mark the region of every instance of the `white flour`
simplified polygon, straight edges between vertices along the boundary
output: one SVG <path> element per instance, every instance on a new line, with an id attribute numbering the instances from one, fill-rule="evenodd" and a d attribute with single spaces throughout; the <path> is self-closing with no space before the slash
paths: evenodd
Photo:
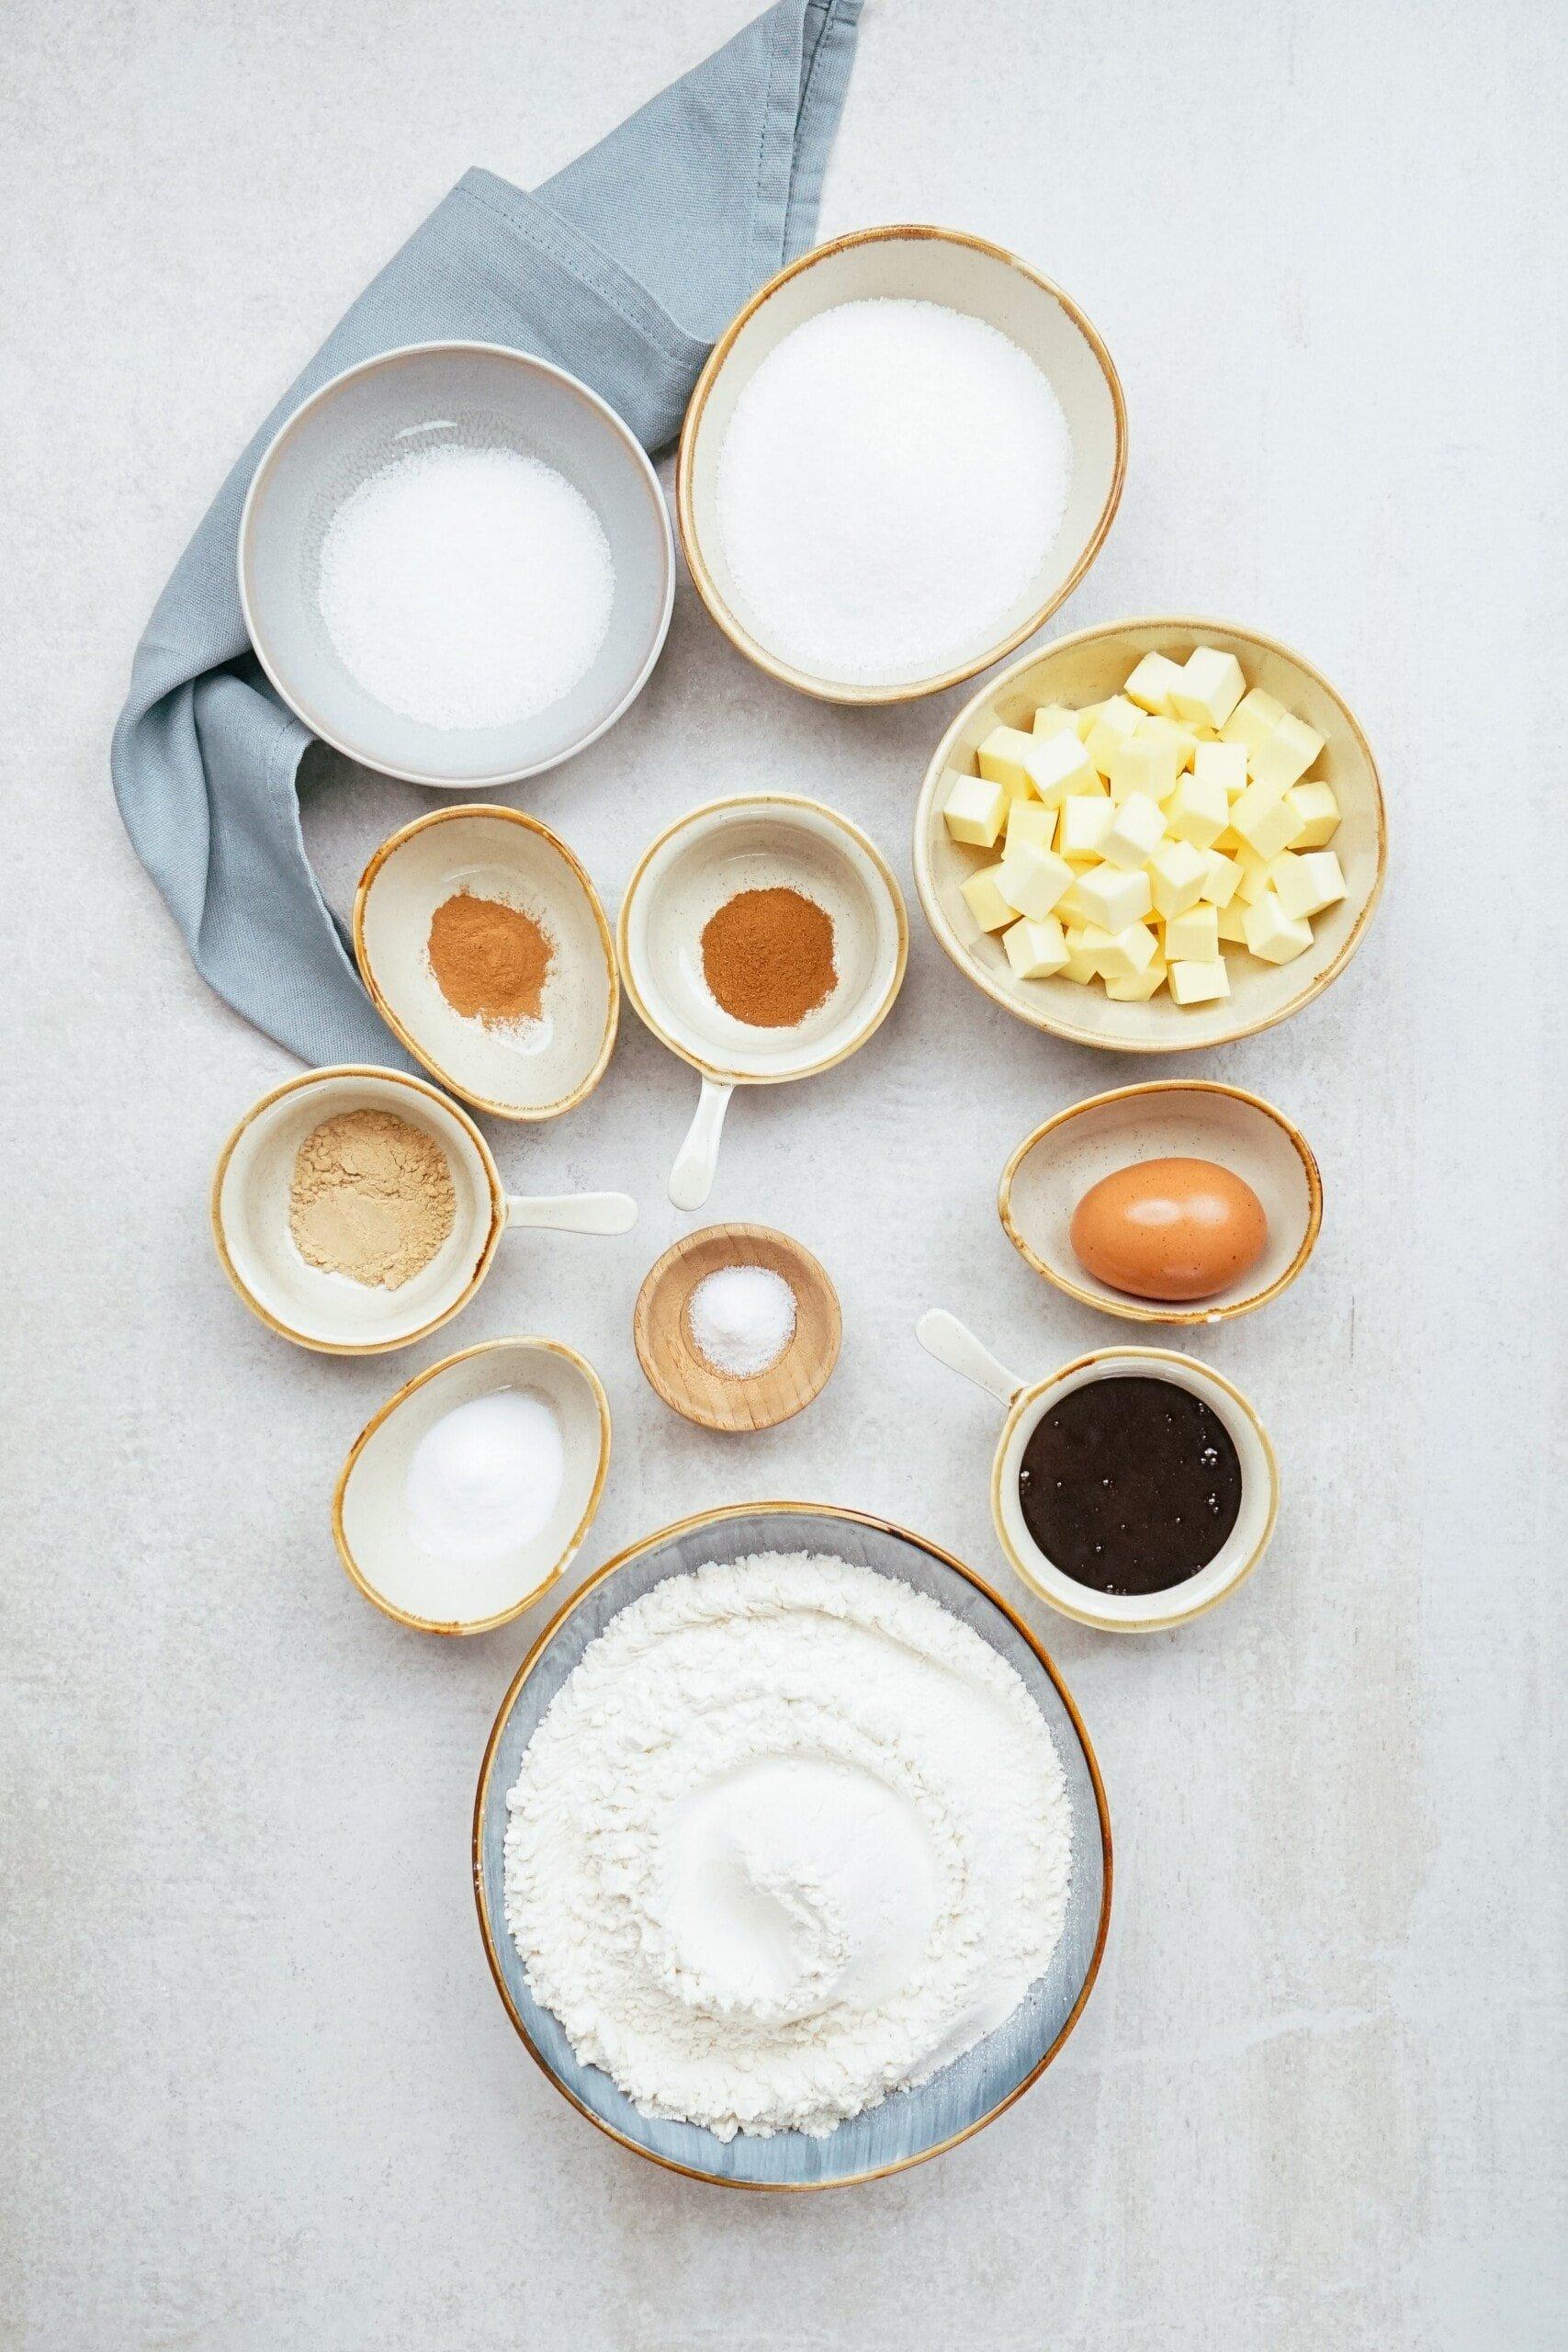
<path id="1" fill-rule="evenodd" d="M 922 2081 L 1004 2020 L 1044 1971 L 1064 1925 L 1071 1860 L 1070 1813 L 1061 1765 L 1044 1723 L 1016 1671 L 957 1618 L 908 1586 L 831 1557 L 772 1554 L 668 1579 L 616 1614 L 562 1687 L 534 1735 L 507 1802 L 506 1914 L 536 1997 L 559 2018 L 580 2059 L 604 2069 L 644 2113 L 705 2124 L 721 2138 L 795 2128 L 821 2135 L 897 2088 Z"/>

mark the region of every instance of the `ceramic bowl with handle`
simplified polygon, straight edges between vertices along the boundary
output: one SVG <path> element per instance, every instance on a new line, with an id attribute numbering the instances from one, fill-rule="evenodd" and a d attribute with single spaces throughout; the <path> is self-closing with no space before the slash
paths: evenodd
<path id="1" fill-rule="evenodd" d="M 307 1073 L 268 1092 L 243 1115 L 221 1148 L 214 1176 L 209 1210 L 215 1243 L 224 1271 L 247 1307 L 269 1328 L 307 1349 L 335 1354 L 371 1354 L 406 1346 L 438 1329 L 468 1304 L 488 1273 L 505 1231 L 525 1228 L 604 1236 L 624 1233 L 636 1222 L 636 1202 L 622 1193 L 525 1197 L 507 1194 L 488 1144 L 473 1122 L 433 1086 L 411 1076 L 369 1066 L 339 1066 Z M 457 1201 L 452 1229 L 435 1255 L 419 1272 L 395 1290 L 368 1285 L 310 1264 L 294 1243 L 288 1221 L 292 1171 L 299 1147 L 324 1120 L 357 1111 L 388 1112 L 429 1134 L 446 1159 Z"/>
<path id="2" fill-rule="evenodd" d="M 582 382 L 547 361 L 502 345 L 448 341 L 400 348 L 355 365 L 321 387 L 284 423 L 255 469 L 238 534 L 239 586 L 245 623 L 259 661 L 280 695 L 318 737 L 363 764 L 417 785 L 469 789 L 510 784 L 549 768 L 592 743 L 623 714 L 648 681 L 666 639 L 674 598 L 674 546 L 668 513 L 653 466 L 621 417 Z M 322 547 L 335 514 L 371 476 L 408 455 L 447 447 L 505 450 L 544 463 L 572 486 L 593 511 L 608 543 L 615 578 L 607 633 L 583 676 L 553 704 L 501 726 L 439 727 L 387 707 L 362 685 L 340 656 L 321 616 L 320 588 Z"/>
<path id="3" fill-rule="evenodd" d="M 821 802 L 785 794 L 760 794 L 707 803 L 666 830 L 643 855 L 629 882 L 620 910 L 617 938 L 623 978 L 633 1005 L 653 1035 L 702 1075 L 698 1109 L 671 1173 L 670 1199 L 682 1209 L 696 1209 L 706 1200 L 713 1182 L 725 1114 L 737 1086 L 784 1083 L 827 1070 L 865 1043 L 886 1016 L 902 984 L 908 955 L 908 922 L 897 880 L 878 850 L 861 830 Z M 791 888 L 824 909 L 832 920 L 835 979 L 827 1000 L 791 1028 L 759 1027 L 734 1018 L 716 1001 L 704 978 L 701 937 L 709 918 L 739 891 Z"/>
<path id="4" fill-rule="evenodd" d="M 760 1502 L 711 1510 L 645 1537 L 588 1579 L 542 1630 L 502 1702 L 481 1764 L 474 1814 L 472 1861 L 480 1929 L 496 1987 L 519 2036 L 553 2086 L 584 2117 L 623 2147 L 671 2171 L 716 2184 L 761 2190 L 802 2191 L 863 2183 L 942 2154 L 988 2123 L 1039 2079 L 1075 2027 L 1095 1981 L 1109 1926 L 1111 1881 L 1111 1821 L 1093 1751 L 1074 1703 L 1051 1659 L 1021 1615 L 960 1561 L 907 1530 L 860 1512 L 809 1503 Z M 643 2115 L 604 2071 L 579 2059 L 558 2018 L 536 1999 L 507 1919 L 505 1873 L 506 1804 L 525 1752 L 545 1713 L 588 1646 L 621 1610 L 669 1577 L 767 1552 L 832 1555 L 916 1589 L 957 1616 L 1017 1671 L 1044 1719 L 1064 1770 L 1071 1816 L 1071 1883 L 1066 1920 L 1046 1973 L 1000 2027 L 919 2086 L 893 2094 L 821 2137 L 793 2131 L 721 2140 L 705 2127 Z"/>
<path id="5" fill-rule="evenodd" d="M 939 944 L 973 985 L 1029 1024 L 1077 1043 L 1129 1052 L 1172 1052 L 1216 1046 L 1272 1026 L 1313 1001 L 1340 975 L 1361 943 L 1381 895 L 1386 859 L 1386 827 L 1379 775 L 1366 736 L 1344 698 L 1310 662 L 1272 639 L 1223 622 L 1173 615 L 1088 628 L 1031 651 L 986 684 L 952 722 L 931 759 L 915 811 L 913 862 L 919 899 Z M 1309 773 L 1332 785 L 1342 818 L 1333 842 L 1346 881 L 1346 898 L 1312 919 L 1312 945 L 1284 966 L 1261 962 L 1235 946 L 1224 951 L 1231 994 L 1219 1001 L 1183 1008 L 1164 990 L 1145 1003 L 1113 1001 L 1098 987 L 1062 978 L 1019 979 L 996 933 L 981 932 L 962 895 L 963 885 L 993 856 L 953 842 L 942 814 L 953 778 L 975 773 L 977 746 L 999 724 L 1030 731 L 1036 709 L 1055 702 L 1077 708 L 1117 695 L 1142 656 L 1154 650 L 1181 662 L 1200 644 L 1235 655 L 1249 688 L 1262 687 L 1323 736 L 1324 751 Z"/>
<path id="6" fill-rule="evenodd" d="M 916 1326 L 919 1341 L 941 1363 L 988 1392 L 1006 1410 L 990 1477 L 992 1514 L 998 1540 L 1013 1568 L 1030 1589 L 1068 1617 L 1110 1632 L 1166 1631 L 1202 1614 L 1235 1590 L 1261 1559 L 1272 1534 L 1279 1506 L 1279 1472 L 1271 1442 L 1253 1407 L 1226 1379 L 1194 1358 L 1164 1350 L 1124 1347 L 1096 1351 L 1068 1363 L 1043 1380 L 1028 1382 L 1001 1363 L 967 1327 L 945 1310 L 931 1310 Z M 1028 1531 L 1019 1498 L 1019 1476 L 1025 1449 L 1039 1422 L 1066 1395 L 1091 1382 L 1122 1377 L 1166 1380 L 1199 1397 L 1221 1420 L 1237 1451 L 1242 1487 L 1239 1514 L 1224 1544 L 1205 1566 L 1179 1585 L 1145 1594 L 1106 1594 L 1072 1577 L 1045 1555 Z"/>
<path id="7" fill-rule="evenodd" d="M 957 683 L 1003 657 L 1040 627 L 1081 580 L 1103 543 L 1119 503 L 1126 466 L 1126 418 L 1122 389 L 1109 353 L 1094 327 L 1068 296 L 1015 255 L 976 236 L 922 224 L 872 227 L 823 244 L 790 264 L 754 295 L 716 345 L 693 393 L 682 434 L 677 469 L 677 512 L 682 548 L 698 593 L 717 627 L 744 655 L 771 676 L 812 695 L 850 705 L 913 700 Z M 970 638 L 933 672 L 867 681 L 804 671 L 769 648 L 765 625 L 750 610 L 726 557 L 718 507 L 719 455 L 738 402 L 756 370 L 792 330 L 841 304 L 874 299 L 919 300 L 980 319 L 1008 337 L 1048 379 L 1065 412 L 1073 443 L 1073 468 L 1066 511 L 1013 607 L 998 618 L 984 616 Z"/>

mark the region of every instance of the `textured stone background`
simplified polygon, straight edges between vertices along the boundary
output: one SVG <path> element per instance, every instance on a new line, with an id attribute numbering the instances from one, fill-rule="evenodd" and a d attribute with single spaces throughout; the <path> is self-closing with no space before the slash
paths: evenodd
<path id="1" fill-rule="evenodd" d="M 1382 760 L 1395 843 L 1391 890 L 1364 953 L 1320 1005 L 1201 1067 L 1263 1090 L 1301 1120 L 1325 1164 L 1328 1219 L 1311 1272 L 1273 1309 L 1197 1345 L 1259 1401 L 1282 1453 L 1286 1504 L 1269 1563 L 1236 1601 L 1180 1635 L 1118 1644 L 1034 1611 L 1099 1743 L 1118 1837 L 1117 1906 L 1101 1984 L 1066 2054 L 1022 2105 L 945 2161 L 858 2192 L 803 2200 L 728 2198 L 637 2165 L 564 2107 L 517 2046 L 484 1970 L 468 1888 L 468 1808 L 482 1739 L 533 1623 L 459 1647 L 402 1633 L 364 1605 L 335 1565 L 326 1512 L 342 1453 L 377 1402 L 446 1347 L 516 1329 L 560 1335 L 601 1366 L 616 1416 L 613 1478 L 580 1567 L 690 1508 L 767 1495 L 829 1499 L 897 1515 L 1000 1575 L 985 1507 L 991 1411 L 916 1350 L 917 1311 L 948 1303 L 1030 1369 L 1114 1334 L 1033 1280 L 996 1224 L 994 1182 L 1011 1145 L 1053 1107 L 1137 1071 L 1029 1034 L 959 979 L 919 918 L 905 998 L 872 1047 L 827 1079 L 736 1104 L 712 1211 L 795 1229 L 841 1285 L 846 1347 L 829 1397 L 796 1424 L 746 1444 L 699 1436 L 645 1390 L 629 1343 L 636 1284 L 679 1223 L 661 1193 L 693 1089 L 628 1014 L 607 1080 L 574 1117 L 497 1149 L 520 1183 L 627 1185 L 645 1216 L 622 1242 L 518 1243 L 460 1328 L 407 1360 L 336 1363 L 289 1350 L 244 1316 L 211 1256 L 205 1195 L 221 1134 L 288 1063 L 205 992 L 119 832 L 106 748 L 140 623 L 232 453 L 365 278 L 470 161 L 536 181 L 737 28 L 746 2 L 284 0 L 17 0 L 0 90 L 0 502 L 6 835 L 6 1498 L 0 1762 L 6 1793 L 0 2343 L 35 2352 L 791 2348 L 1531 2352 L 1562 2342 L 1562 1905 L 1560 1324 L 1562 710 L 1564 338 L 1558 198 L 1565 50 L 1551 0 L 1220 0 L 1043 10 L 1031 0 L 879 0 L 869 9 L 821 228 L 921 217 L 968 226 L 1025 252 L 1082 300 L 1120 362 L 1133 419 L 1129 488 L 1109 546 L 1063 624 L 1176 606 L 1232 615 L 1295 641 L 1347 691 Z M 820 792 L 870 827 L 906 877 L 914 790 L 954 700 L 886 716 L 832 712 L 775 691 L 730 653 L 685 590 L 652 688 L 605 742 L 527 793 L 615 899 L 642 842 L 699 795 L 773 782 Z M 312 839 L 340 903 L 368 851 L 423 796 L 339 775 L 311 808 Z"/>

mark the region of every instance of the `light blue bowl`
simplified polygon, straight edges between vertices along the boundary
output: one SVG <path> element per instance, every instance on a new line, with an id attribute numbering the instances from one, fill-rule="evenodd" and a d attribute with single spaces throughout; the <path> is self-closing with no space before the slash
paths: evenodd
<path id="1" fill-rule="evenodd" d="M 848 2185 L 904 2168 L 944 2151 L 991 2120 L 1040 2076 L 1074 2026 L 1095 1980 L 1108 1927 L 1111 1877 L 1110 1820 L 1093 1752 L 1072 1702 L 1047 1657 L 1021 1619 L 959 1562 L 904 1530 L 861 1514 L 817 1505 L 768 1504 L 721 1509 L 658 1532 L 609 1564 L 564 1606 L 535 1644 L 503 1701 L 481 1765 L 475 1815 L 474 1860 L 479 1923 L 496 1986 L 521 2037 L 551 2082 L 592 2121 L 634 2152 L 697 2178 L 753 2188 L 805 2189 Z M 504 1915 L 506 1798 L 536 1726 L 585 1649 L 620 1610 L 667 1577 L 765 1551 L 822 1551 L 899 1579 L 942 1602 L 1017 1669 L 1048 1724 L 1065 1770 L 1073 1824 L 1072 1881 L 1066 1925 L 1046 1975 L 1004 2025 L 920 2087 L 893 2095 L 821 2139 L 792 2132 L 721 2142 L 705 2128 L 643 2117 L 604 2073 L 579 2062 L 557 2019 L 534 1999 Z"/>

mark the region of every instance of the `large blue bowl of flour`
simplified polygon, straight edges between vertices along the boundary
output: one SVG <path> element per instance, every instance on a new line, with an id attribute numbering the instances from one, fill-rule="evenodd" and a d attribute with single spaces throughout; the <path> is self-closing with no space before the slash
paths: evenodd
<path id="1" fill-rule="evenodd" d="M 551 2082 L 586 2118 L 625 2146 L 672 2170 L 728 2186 L 794 2190 L 852 2185 L 939 2155 L 987 2123 L 1038 2079 L 1070 2033 L 1092 1989 L 1108 1928 L 1111 1879 L 1111 1824 L 1093 1750 L 1068 1692 L 1024 1622 L 968 1569 L 931 1544 L 884 1521 L 820 1505 L 736 1506 L 685 1521 L 649 1537 L 604 1568 L 567 1602 L 539 1636 L 504 1698 L 481 1763 L 474 1823 L 474 1873 L 480 1927 L 494 1981 L 520 2037 Z M 894 2094 L 822 2138 L 791 2132 L 722 2142 L 705 2128 L 643 2116 L 605 2074 L 579 2061 L 557 2019 L 534 1998 L 504 1914 L 505 1801 L 535 1729 L 585 1649 L 620 1610 L 668 1577 L 760 1553 L 804 1551 L 831 1555 L 907 1583 L 954 1613 L 1015 1668 L 1044 1717 L 1063 1764 L 1072 1815 L 1072 1880 L 1066 1924 L 1046 1974 L 999 2029 L 918 2088 Z"/>

